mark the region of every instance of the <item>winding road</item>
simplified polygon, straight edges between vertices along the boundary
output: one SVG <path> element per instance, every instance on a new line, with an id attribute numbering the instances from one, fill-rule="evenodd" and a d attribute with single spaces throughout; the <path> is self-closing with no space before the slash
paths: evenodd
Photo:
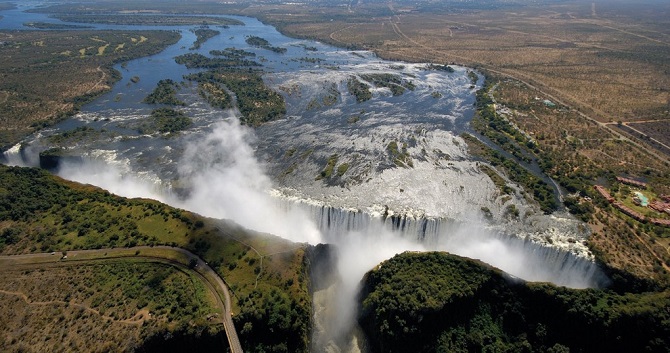
<path id="1" fill-rule="evenodd" d="M 232 320 L 231 303 L 231 297 L 228 288 L 221 277 L 199 257 L 185 249 L 161 246 L 143 247 L 88 250 L 68 251 L 66 257 L 61 257 L 60 253 L 46 253 L 0 256 L 0 272 L 14 270 L 18 267 L 29 266 L 33 267 L 66 266 L 75 266 L 85 263 L 115 260 L 123 258 L 141 259 L 146 261 L 167 264 L 178 268 L 179 270 L 194 274 L 199 277 L 214 294 L 218 304 L 221 308 L 223 313 L 223 324 L 230 348 L 231 353 L 243 353 L 239 339 Z"/>

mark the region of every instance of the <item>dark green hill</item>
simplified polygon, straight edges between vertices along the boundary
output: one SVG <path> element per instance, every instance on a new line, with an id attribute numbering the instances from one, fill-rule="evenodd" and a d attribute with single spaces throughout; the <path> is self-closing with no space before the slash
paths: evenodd
<path id="1" fill-rule="evenodd" d="M 621 294 L 595 289 L 577 290 L 545 284 L 531 284 L 507 277 L 501 272 L 479 262 L 444 253 L 403 253 L 383 263 L 366 275 L 359 300 L 361 307 L 359 320 L 368 337 L 374 352 L 612 352 L 668 352 L 670 341 L 670 292 L 634 294 Z"/>

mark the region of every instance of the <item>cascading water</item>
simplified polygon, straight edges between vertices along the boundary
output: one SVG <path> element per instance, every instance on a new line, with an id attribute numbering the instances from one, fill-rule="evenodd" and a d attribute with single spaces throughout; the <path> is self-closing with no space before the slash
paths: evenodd
<path id="1" fill-rule="evenodd" d="M 600 287 L 607 284 L 607 279 L 592 259 L 556 246 L 548 246 L 537 242 L 527 237 L 521 237 L 481 226 L 446 219 L 418 217 L 394 214 L 385 207 L 382 213 L 370 213 L 359 210 L 338 208 L 320 204 L 277 198 L 283 210 L 289 210 L 296 207 L 305 211 L 311 218 L 321 232 L 323 241 L 337 245 L 346 234 L 356 233 L 364 236 L 372 230 L 419 245 L 427 250 L 447 251 L 464 256 L 472 255 L 511 274 L 530 281 L 544 281 L 575 288 Z M 476 251 L 477 245 L 483 248 L 488 245 L 504 252 L 487 254 L 483 251 Z"/>

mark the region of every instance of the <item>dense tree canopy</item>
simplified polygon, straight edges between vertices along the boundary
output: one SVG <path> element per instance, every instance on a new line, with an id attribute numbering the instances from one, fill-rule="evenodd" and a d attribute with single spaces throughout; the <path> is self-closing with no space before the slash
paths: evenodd
<path id="1" fill-rule="evenodd" d="M 670 292 L 631 294 L 621 294 L 595 289 L 577 290 L 545 284 L 529 284 L 504 276 L 501 272 L 481 263 L 452 255 L 435 253 L 405 253 L 388 260 L 366 275 L 360 298 L 361 311 L 359 319 L 370 340 L 373 351 L 386 352 L 655 352 L 666 352 L 670 339 Z"/>

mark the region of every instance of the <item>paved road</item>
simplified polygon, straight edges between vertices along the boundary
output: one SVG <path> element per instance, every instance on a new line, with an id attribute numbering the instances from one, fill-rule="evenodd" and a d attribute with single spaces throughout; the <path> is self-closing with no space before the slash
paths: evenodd
<path id="1" fill-rule="evenodd" d="M 0 256 L 0 271 L 14 269 L 21 266 L 73 266 L 84 262 L 112 260 L 122 258 L 134 258 L 167 264 L 177 267 L 181 270 L 196 274 L 216 295 L 217 303 L 222 308 L 223 316 L 223 324 L 230 348 L 232 353 L 243 353 L 239 339 L 232 320 L 231 305 L 231 297 L 228 288 L 220 276 L 201 259 L 194 254 L 184 249 L 164 246 L 145 247 L 68 251 L 67 258 L 61 259 L 61 253 L 45 253 L 18 255 Z M 193 260 L 197 265 L 193 268 L 188 266 Z"/>

